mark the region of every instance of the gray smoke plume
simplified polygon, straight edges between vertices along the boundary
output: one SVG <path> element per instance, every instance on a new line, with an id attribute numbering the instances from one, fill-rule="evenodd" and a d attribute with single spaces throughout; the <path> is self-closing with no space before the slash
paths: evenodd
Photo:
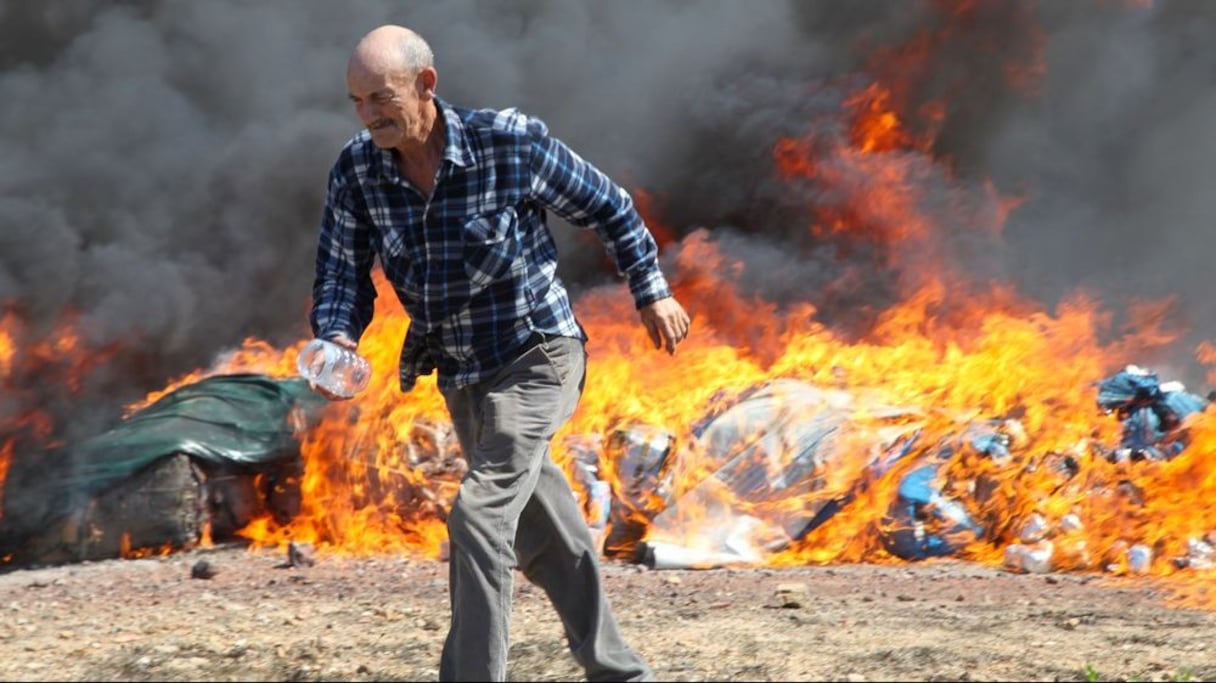
<path id="1" fill-rule="evenodd" d="M 806 202 L 834 202 L 812 187 L 799 194 L 774 181 L 772 149 L 778 137 L 804 135 L 812 121 L 838 110 L 844 89 L 875 75 L 908 76 L 919 90 L 907 94 L 907 106 L 944 97 L 951 103 L 937 145 L 924 162 L 951 158 L 955 175 L 933 175 L 945 203 L 953 186 L 974 187 L 987 178 L 1027 199 L 1010 217 L 1000 243 L 945 247 L 978 273 L 1014 280 L 1047 305 L 1080 286 L 1119 306 L 1130 297 L 1176 295 L 1194 340 L 1209 336 L 1216 313 L 1205 300 L 1206 261 L 1216 238 L 1209 225 L 1216 194 L 1206 190 L 1216 162 L 1216 137 L 1207 129 L 1216 101 L 1205 85 L 1216 64 L 1216 5 L 1196 2 L 984 2 L 956 43 L 941 44 L 926 73 L 881 74 L 899 63 L 869 61 L 876 47 L 906 43 L 943 22 L 951 3 L 898 0 L 715 2 L 330 2 L 0 0 L 0 277 L 0 305 L 26 321 L 25 340 L 54 338 L 56 325 L 73 314 L 89 348 L 112 350 L 78 389 L 65 387 L 62 370 L 22 370 L 0 402 L 0 425 L 32 407 L 52 412 L 60 433 L 93 431 L 115 417 L 118 408 L 252 335 L 280 345 L 304 338 L 318 219 L 328 165 L 358 124 L 345 99 L 344 65 L 359 36 L 382 22 L 409 25 L 435 48 L 442 97 L 463 106 L 516 107 L 545 119 L 554 133 L 626 186 L 660 194 L 664 220 L 682 235 L 705 226 L 749 262 L 745 284 L 770 297 L 816 301 L 842 254 L 813 243 Z M 601 252 L 558 226 L 563 272 L 576 291 L 606 280 Z M 1045 72 L 1040 95 L 1028 98 L 1000 84 L 1006 56 L 1035 54 L 1041 45 Z M 823 310 L 844 320 L 859 297 L 841 294 Z M 878 275 L 865 296 L 894 298 L 897 284 Z"/>

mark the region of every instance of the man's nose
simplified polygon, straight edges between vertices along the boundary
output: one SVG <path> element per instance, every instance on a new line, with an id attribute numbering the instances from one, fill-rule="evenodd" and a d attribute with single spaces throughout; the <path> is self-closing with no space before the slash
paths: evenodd
<path id="1" fill-rule="evenodd" d="M 365 101 L 356 104 L 356 111 L 357 115 L 364 124 L 369 124 L 375 121 L 378 117 L 378 108 L 374 103 Z"/>

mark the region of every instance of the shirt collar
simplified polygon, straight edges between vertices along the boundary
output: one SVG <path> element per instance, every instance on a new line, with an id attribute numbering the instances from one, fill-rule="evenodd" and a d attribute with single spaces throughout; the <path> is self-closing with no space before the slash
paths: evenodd
<path id="1" fill-rule="evenodd" d="M 473 163 L 473 155 L 468 146 L 464 121 L 450 104 L 436 96 L 435 100 L 437 105 L 444 116 L 445 124 L 445 146 L 444 157 L 460 167 L 467 167 Z"/>
<path id="2" fill-rule="evenodd" d="M 451 105 L 436 96 L 434 100 L 444 118 L 445 128 L 445 135 L 444 158 L 457 166 L 466 167 L 472 164 L 473 160 L 472 154 L 468 147 L 466 133 L 466 127 L 460 116 Z M 398 174 L 391 150 L 376 149 L 380 153 L 374 157 L 377 161 L 372 166 L 372 172 L 383 178 L 396 178 Z"/>

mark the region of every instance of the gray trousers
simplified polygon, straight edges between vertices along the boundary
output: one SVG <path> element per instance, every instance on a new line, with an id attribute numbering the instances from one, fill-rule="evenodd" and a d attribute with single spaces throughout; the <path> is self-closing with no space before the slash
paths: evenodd
<path id="1" fill-rule="evenodd" d="M 550 439 L 573 414 L 584 386 L 586 357 L 581 340 L 551 336 L 525 351 L 493 378 L 479 384 L 442 392 L 469 467 L 448 517 L 451 622 L 442 653 L 439 676 L 442 681 L 505 681 L 515 567 L 546 593 L 563 624 L 569 648 L 590 681 L 653 680 L 652 670 L 626 645 L 601 583 L 598 555 L 583 514 L 566 477 L 550 456 Z"/>

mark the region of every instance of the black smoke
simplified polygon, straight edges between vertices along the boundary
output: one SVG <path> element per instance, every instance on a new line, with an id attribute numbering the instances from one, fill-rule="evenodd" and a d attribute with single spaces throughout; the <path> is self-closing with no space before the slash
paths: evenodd
<path id="1" fill-rule="evenodd" d="M 954 174 L 934 182 L 974 188 L 985 179 L 1025 197 L 996 242 L 955 248 L 970 269 L 1016 283 L 1047 306 L 1080 287 L 1119 308 L 1135 297 L 1177 296 L 1179 315 L 1193 332 L 1177 351 L 1180 368 L 1197 339 L 1210 338 L 1216 315 L 1205 292 L 1214 236 L 1216 135 L 1209 130 L 1216 103 L 1209 84 L 1216 69 L 1216 5 L 1197 2 L 983 2 L 956 42 L 939 45 L 928 70 L 914 74 L 886 73 L 896 62 L 872 59 L 880 47 L 907 43 L 949 21 L 951 2 L 894 0 L 798 2 L 458 2 L 434 3 L 211 0 L 197 3 L 0 0 L 0 304 L 27 322 L 26 340 L 53 339 L 56 325 L 75 313 L 89 349 L 114 349 L 79 388 L 67 388 L 58 369 L 13 374 L 0 411 L 0 425 L 34 407 L 53 413 L 60 434 L 96 431 L 128 403 L 252 336 L 283 345 L 303 338 L 323 185 L 330 161 L 358 124 L 345 99 L 344 66 L 359 36 L 380 23 L 401 23 L 421 31 L 436 51 L 441 96 L 463 106 L 517 107 L 546 119 L 555 134 L 623 183 L 662 196 L 663 220 L 681 235 L 704 226 L 748 261 L 744 285 L 775 299 L 814 299 L 832 283 L 835 252 L 809 238 L 807 202 L 832 201 L 811 191 L 793 192 L 773 178 L 772 144 L 837 110 L 845 88 L 870 78 L 900 76 L 917 85 L 907 105 L 946 96 L 951 103 L 935 149 L 924 152 L 926 165 L 949 157 Z M 565 275 L 576 292 L 608 279 L 595 247 L 559 228 Z M 1044 72 L 1037 94 L 1020 93 L 1001 78 L 1007 60 L 1042 54 Z M 865 296 L 894 296 L 895 284 L 878 276 Z M 857 306 L 856 298 L 837 292 L 839 307 Z"/>

